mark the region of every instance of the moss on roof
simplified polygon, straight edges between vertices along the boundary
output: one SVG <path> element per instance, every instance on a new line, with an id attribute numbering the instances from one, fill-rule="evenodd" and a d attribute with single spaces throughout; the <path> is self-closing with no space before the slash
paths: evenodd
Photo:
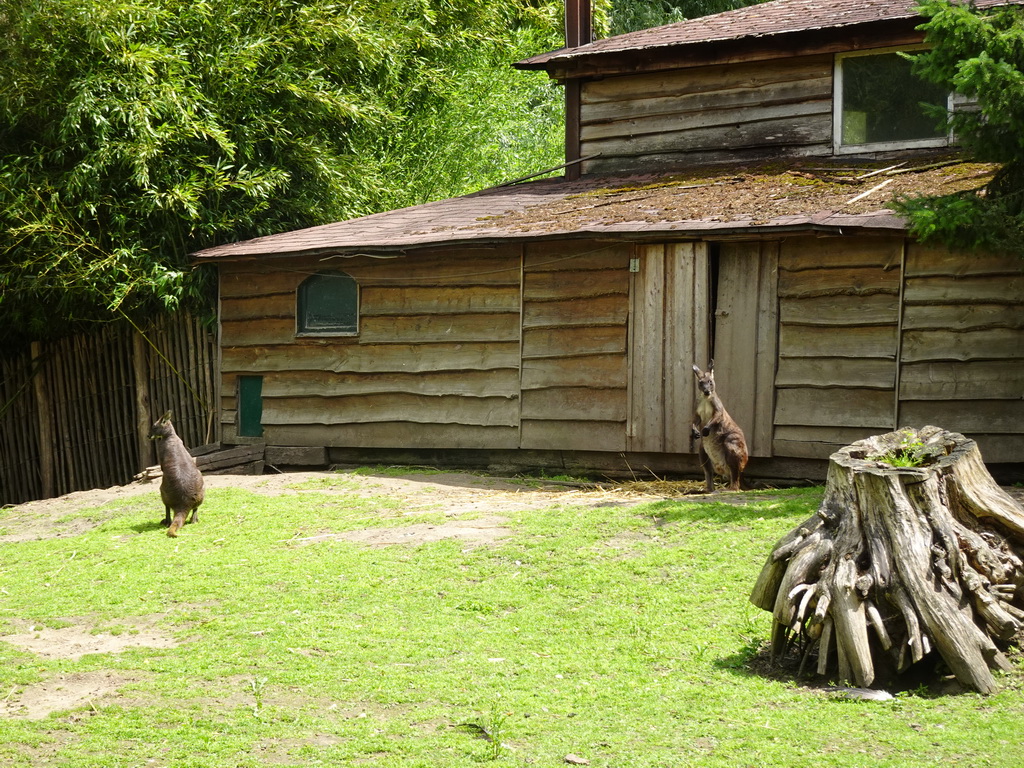
<path id="1" fill-rule="evenodd" d="M 575 222 L 581 225 L 705 221 L 763 224 L 785 217 L 828 214 L 864 214 L 886 209 L 894 199 L 905 196 L 944 194 L 983 188 L 995 172 L 997 165 L 943 159 L 926 161 L 895 163 L 824 164 L 820 161 L 785 166 L 777 164 L 739 169 L 714 169 L 657 177 L 635 178 L 597 185 L 590 189 L 518 211 L 487 217 L 485 226 L 525 232 L 567 229 Z"/>

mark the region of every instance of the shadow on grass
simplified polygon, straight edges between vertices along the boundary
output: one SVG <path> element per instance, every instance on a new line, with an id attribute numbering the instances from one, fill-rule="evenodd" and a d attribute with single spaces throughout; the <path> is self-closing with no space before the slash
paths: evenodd
<path id="1" fill-rule="evenodd" d="M 660 525 L 682 522 L 740 523 L 753 520 L 782 518 L 794 516 L 810 516 L 818 507 L 822 497 L 822 488 L 811 488 L 783 492 L 739 493 L 666 500 L 643 505 L 642 511 L 655 517 Z"/>
<path id="2" fill-rule="evenodd" d="M 166 527 L 162 516 L 154 519 L 136 522 L 129 526 L 131 530 L 139 534 L 157 531 L 165 531 Z"/>

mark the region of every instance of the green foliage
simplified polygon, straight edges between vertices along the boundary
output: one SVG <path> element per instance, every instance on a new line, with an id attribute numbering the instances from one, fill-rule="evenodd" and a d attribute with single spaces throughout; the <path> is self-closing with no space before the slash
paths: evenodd
<path id="1" fill-rule="evenodd" d="M 1024 132 L 1019 127 L 1024 124 L 1024 9 L 1018 6 L 982 11 L 946 0 L 925 0 L 918 10 L 928 19 L 922 26 L 931 49 L 914 57 L 916 73 L 966 97 L 974 104 L 941 116 L 970 156 L 979 161 L 1001 163 L 1002 167 L 984 190 L 939 197 L 903 199 L 896 209 L 909 217 L 912 234 L 925 241 L 936 241 L 955 247 L 1014 252 L 1024 257 Z"/>
<path id="2" fill-rule="evenodd" d="M 611 25 L 610 34 L 620 34 L 718 13 L 746 6 L 753 5 L 767 0 L 611 0 Z"/>
<path id="3" fill-rule="evenodd" d="M 910 468 L 922 466 L 927 463 L 934 457 L 929 453 L 925 452 L 925 445 L 914 431 L 908 430 L 903 430 L 900 435 L 899 444 L 884 454 L 867 457 L 872 461 L 878 461 L 900 468 Z"/>
<path id="4" fill-rule="evenodd" d="M 187 253 L 209 245 L 328 222 L 459 192 L 503 180 L 552 159 L 526 149 L 529 141 L 554 154 L 549 134 L 559 120 L 554 88 L 525 76 L 507 77 L 513 59 L 556 46 L 561 32 L 558 0 L 420 0 L 413 2 L 362 0 L 339 4 L 330 0 L 26 0 L 3 3 L 0 19 L 0 211 L 0 338 L 53 336 L 78 321 L 107 321 L 119 310 L 130 313 L 203 302 L 205 284 L 188 273 Z M 535 132 L 521 140 L 517 125 L 529 122 Z"/>

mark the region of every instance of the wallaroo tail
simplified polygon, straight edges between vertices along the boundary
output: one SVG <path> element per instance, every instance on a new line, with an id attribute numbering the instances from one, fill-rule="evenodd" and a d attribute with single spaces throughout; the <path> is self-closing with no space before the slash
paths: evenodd
<path id="1" fill-rule="evenodd" d="M 692 437 L 699 440 L 698 453 L 705 477 L 706 489 L 709 493 L 714 491 L 714 474 L 729 478 L 728 490 L 740 490 L 741 477 L 748 460 L 748 450 L 743 431 L 728 413 L 716 392 L 712 359 L 706 372 L 693 365 L 698 391 L 698 400 L 693 426 Z"/>
<path id="2" fill-rule="evenodd" d="M 175 431 L 169 410 L 161 419 L 154 423 L 150 435 L 156 446 L 157 454 L 162 471 L 161 498 L 165 506 L 165 516 L 163 524 L 168 527 L 167 533 L 168 537 L 176 537 L 179 530 L 185 523 L 191 511 L 190 523 L 198 523 L 198 509 L 204 498 L 204 483 L 202 475 L 184 444 Z"/>

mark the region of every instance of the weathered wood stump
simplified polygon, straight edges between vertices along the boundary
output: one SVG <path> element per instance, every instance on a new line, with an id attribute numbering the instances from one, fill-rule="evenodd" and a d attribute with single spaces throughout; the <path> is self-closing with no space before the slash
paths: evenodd
<path id="1" fill-rule="evenodd" d="M 772 550 L 751 594 L 751 602 L 773 614 L 772 654 L 779 659 L 791 648 L 802 654 L 801 671 L 816 651 L 818 675 L 831 675 L 860 687 L 869 687 L 877 680 L 886 683 L 934 650 L 961 683 L 985 694 L 997 689 L 991 670 L 1011 668 L 999 645 L 1024 639 L 1024 509 L 997 485 L 985 467 L 975 441 L 932 426 L 876 436 L 845 447 L 830 457 L 825 495 L 817 513 L 781 539 Z"/>

